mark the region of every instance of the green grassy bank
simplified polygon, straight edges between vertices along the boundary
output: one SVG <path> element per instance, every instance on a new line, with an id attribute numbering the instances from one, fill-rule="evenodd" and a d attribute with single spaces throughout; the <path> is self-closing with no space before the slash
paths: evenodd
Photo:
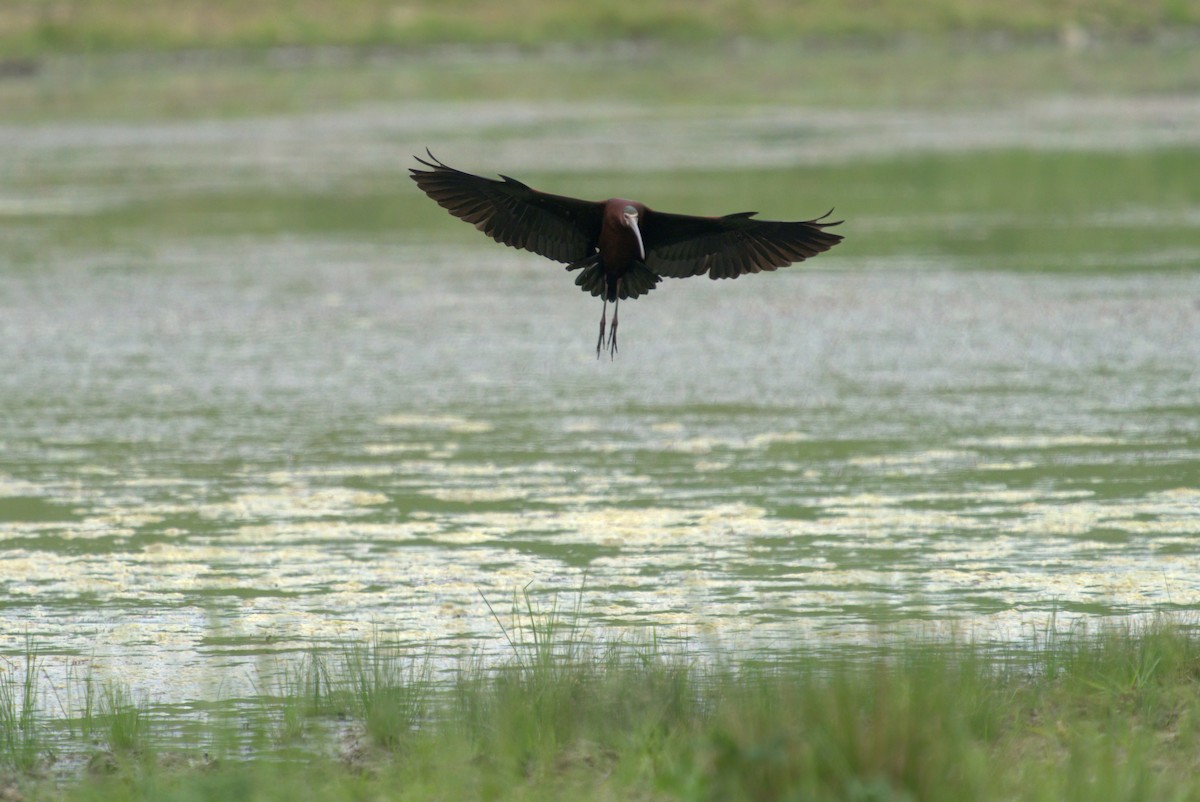
<path id="1" fill-rule="evenodd" d="M 347 4 L 331 0 L 307 0 L 301 3 L 278 0 L 183 0 L 167 3 L 160 0 L 60 0 L 12 0 L 0 8 L 0 55 L 23 56 L 49 52 L 318 45 L 419 45 L 445 43 L 583 44 L 628 38 L 700 42 L 742 37 L 757 39 L 833 38 L 886 39 L 901 35 L 1006 34 L 1021 37 L 1066 37 L 1076 42 L 1083 32 L 1106 35 L 1135 36 L 1200 25 L 1200 6 L 1186 0 L 1117 0 L 1084 4 L 1028 0 L 1000 4 L 971 0 L 932 0 L 923 3 L 818 1 L 798 4 L 774 0 L 711 0 L 699 4 L 664 0 L 636 3 L 605 0 L 578 5 L 529 0 L 503 3 L 479 0 L 453 2 L 372 0 Z"/>
<path id="2" fill-rule="evenodd" d="M 5 799 L 138 800 L 558 799 L 1155 800 L 1194 799 L 1200 790 L 1195 764 L 1200 745 L 1200 638 L 1193 629 L 1163 621 L 1137 627 L 1037 637 L 1028 649 L 1013 653 L 970 644 L 903 642 L 857 654 L 791 656 L 764 661 L 703 662 L 654 644 L 603 645 L 579 636 L 562 618 L 531 613 L 512 631 L 512 659 L 488 670 L 468 660 L 447 680 L 433 680 L 428 662 L 384 643 L 302 660 L 265 685 L 261 700 L 193 742 L 112 686 L 94 692 L 66 724 L 91 758 L 73 777 L 49 779 L 43 735 L 54 722 L 39 721 L 18 678 L 0 685 L 0 753 Z M 252 733 L 250 748 L 227 746 Z"/>

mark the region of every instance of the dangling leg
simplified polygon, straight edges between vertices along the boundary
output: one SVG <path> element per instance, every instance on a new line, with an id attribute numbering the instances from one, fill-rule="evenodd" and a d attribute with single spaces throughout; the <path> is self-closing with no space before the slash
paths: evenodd
<path id="1" fill-rule="evenodd" d="M 610 348 L 610 359 L 613 359 L 618 350 L 617 345 L 617 334 L 619 306 L 619 297 L 614 303 L 614 317 L 611 325 L 609 342 Z"/>
<path id="2" fill-rule="evenodd" d="M 599 336 L 597 344 L 596 353 L 597 359 L 599 359 L 601 354 L 602 345 L 604 341 L 606 320 L 607 298 L 605 295 L 604 304 L 602 312 L 602 316 L 599 327 Z"/>

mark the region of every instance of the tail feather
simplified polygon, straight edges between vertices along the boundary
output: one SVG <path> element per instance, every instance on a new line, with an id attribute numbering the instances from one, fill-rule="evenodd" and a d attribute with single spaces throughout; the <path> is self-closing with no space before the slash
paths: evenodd
<path id="1" fill-rule="evenodd" d="M 631 267 L 619 280 L 606 274 L 598 258 L 590 258 L 568 265 L 568 270 L 581 269 L 580 273 L 575 280 L 575 284 L 594 297 L 604 296 L 609 301 L 636 298 L 650 291 L 661 281 L 661 277 L 651 271 L 642 263 L 634 262 Z"/>
<path id="2" fill-rule="evenodd" d="M 642 262 L 635 262 L 622 278 L 619 284 L 619 295 L 621 299 L 636 298 L 654 289 L 657 284 L 662 280 L 661 276 L 651 272 Z M 616 300 L 611 291 L 609 300 Z"/>

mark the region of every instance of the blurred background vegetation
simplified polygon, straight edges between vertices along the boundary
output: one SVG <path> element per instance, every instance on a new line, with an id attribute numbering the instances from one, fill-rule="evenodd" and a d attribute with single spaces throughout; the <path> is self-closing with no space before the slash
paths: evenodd
<path id="1" fill-rule="evenodd" d="M 877 41 L 912 35 L 998 36 L 1025 39 L 1062 39 L 1070 45 L 1097 36 L 1136 38 L 1171 32 L 1192 35 L 1200 28 L 1200 1 L 1186 0 L 923 0 L 914 3 L 885 0 L 595 0 L 585 3 L 560 3 L 543 0 L 416 0 L 404 3 L 393 0 L 106 0 L 6 0 L 0 7 L 0 54 L 11 58 L 58 52 L 305 45 L 421 45 L 447 43 L 579 44 L 632 39 L 703 42 L 744 38 L 768 40 L 816 39 Z"/>

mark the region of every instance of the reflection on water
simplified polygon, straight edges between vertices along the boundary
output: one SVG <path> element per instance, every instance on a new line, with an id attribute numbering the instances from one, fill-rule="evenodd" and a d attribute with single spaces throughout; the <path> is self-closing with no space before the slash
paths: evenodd
<path id="1" fill-rule="evenodd" d="M 1122 615 L 1162 608 L 1200 610 L 1200 386 L 1196 275 L 1064 276 L 907 269 L 830 258 L 823 269 L 793 270 L 731 283 L 672 282 L 649 300 L 623 307 L 620 357 L 597 362 L 592 346 L 598 309 L 554 266 L 498 249 L 409 248 L 294 240 L 204 243 L 0 276 L 0 395 L 0 527 L 5 648 L 18 648 L 27 631 L 48 651 L 94 655 L 140 688 L 198 697 L 235 693 L 239 667 L 264 652 L 382 631 L 451 650 L 500 640 L 480 593 L 497 602 L 532 580 L 534 591 L 574 593 L 587 578 L 584 610 L 600 627 L 638 627 L 723 647 L 852 640 L 892 627 L 955 628 L 989 638 L 1018 638 L 1051 616 Z"/>

